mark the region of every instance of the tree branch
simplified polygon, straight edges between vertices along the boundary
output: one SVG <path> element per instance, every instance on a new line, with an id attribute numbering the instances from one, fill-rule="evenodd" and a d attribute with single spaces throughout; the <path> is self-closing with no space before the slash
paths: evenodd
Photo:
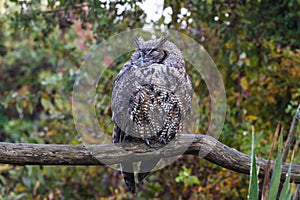
<path id="1" fill-rule="evenodd" d="M 129 160 L 137 161 L 159 156 L 163 158 L 171 157 L 180 155 L 184 146 L 188 148 L 183 153 L 187 155 L 195 155 L 203 158 L 222 167 L 241 173 L 249 174 L 250 170 L 251 160 L 250 156 L 242 153 L 221 143 L 211 136 L 198 134 L 184 134 L 179 138 L 180 144 L 169 145 L 161 149 L 151 148 L 142 143 L 137 142 L 128 144 L 112 144 L 92 145 L 86 146 L 80 145 L 34 144 L 10 143 L 0 143 L 0 163 L 19 165 L 93 165 L 116 164 L 123 160 Z M 300 183 L 300 165 L 292 165 L 291 172 L 291 182 Z M 267 164 L 267 160 L 260 158 L 257 159 L 257 164 L 259 168 L 259 176 L 263 178 Z M 290 164 L 283 163 L 282 168 L 282 180 L 284 180 Z M 191 145 L 189 141 L 193 141 Z M 272 166 L 275 162 L 271 162 Z"/>

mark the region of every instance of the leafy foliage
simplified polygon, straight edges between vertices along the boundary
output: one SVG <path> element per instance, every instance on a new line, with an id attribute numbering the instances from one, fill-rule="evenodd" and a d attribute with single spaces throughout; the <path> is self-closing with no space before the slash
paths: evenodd
<path id="1" fill-rule="evenodd" d="M 146 14 L 139 4 L 143 1 L 96 1 L 68 0 L 52 1 L 48 0 L 36 1 L 0 1 L 0 141 L 13 142 L 80 144 L 72 118 L 71 107 L 71 96 L 76 73 L 83 59 L 96 44 L 117 33 L 127 29 L 141 27 L 147 25 Z M 215 62 L 222 74 L 227 94 L 227 115 L 221 141 L 229 146 L 250 154 L 251 144 L 250 134 L 252 125 L 260 134 L 255 141 L 257 156 L 267 156 L 273 136 L 274 126 L 279 122 L 285 127 L 289 126 L 300 98 L 300 53 L 299 2 L 286 0 L 272 1 L 174 1 L 164 0 L 163 14 L 159 20 L 149 24 L 155 27 L 166 27 L 185 33 L 203 45 Z M 118 172 L 101 167 L 60 167 L 18 166 L 0 165 L 0 198 L 51 199 L 97 199 L 101 197 L 121 198 L 130 198 Z M 137 198 L 146 198 L 237 199 L 246 198 L 249 181 L 247 176 L 231 172 L 197 158 L 185 157 L 159 172 L 155 172 L 140 186 Z M 98 85 L 96 107 L 100 125 L 105 127 L 104 132 L 112 133 L 110 102 L 112 80 L 129 55 L 124 55 L 105 71 Z M 195 91 L 200 97 L 197 103 L 201 114 L 197 132 L 204 133 L 210 120 L 210 102 L 209 93 L 204 82 L 191 66 L 187 66 Z M 296 155 L 295 162 L 300 161 Z"/>
<path id="2" fill-rule="evenodd" d="M 266 194 L 261 194 L 263 195 L 262 199 L 266 199 L 270 200 L 277 199 L 278 195 L 280 200 L 289 199 L 291 199 L 292 195 L 291 188 L 290 177 L 291 163 L 288 172 L 286 175 L 286 178 L 283 185 L 282 190 L 279 190 L 280 185 L 281 181 L 280 180 L 282 172 L 282 162 L 283 153 L 281 152 L 282 140 L 282 135 L 280 135 L 278 143 L 278 148 L 277 157 L 273 170 L 272 174 L 272 178 L 270 182 L 270 186 L 269 190 L 262 191 L 262 193 L 266 192 Z M 249 192 L 248 199 L 251 200 L 258 200 L 259 198 L 258 183 L 258 177 L 256 164 L 255 143 L 254 136 L 254 132 L 252 135 L 252 141 L 251 162 L 251 168 L 250 177 Z M 292 155 L 292 161 L 293 159 L 294 155 L 293 157 Z M 267 185 L 262 185 L 264 187 Z M 275 140 L 272 142 L 276 142 Z M 269 167 L 271 166 L 267 166 L 267 168 Z M 268 185 L 269 183 L 266 184 Z"/>

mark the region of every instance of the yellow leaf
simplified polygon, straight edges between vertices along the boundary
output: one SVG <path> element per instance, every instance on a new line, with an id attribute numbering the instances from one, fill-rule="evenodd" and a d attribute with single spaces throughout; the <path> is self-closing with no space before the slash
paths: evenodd
<path id="1" fill-rule="evenodd" d="M 28 101 L 26 99 L 22 99 L 22 107 L 25 108 L 27 107 Z"/>
<path id="2" fill-rule="evenodd" d="M 3 171 L 5 171 L 10 169 L 13 167 L 10 165 L 8 165 L 4 164 L 6 165 L 1 165 L 0 168 L 0 172 Z"/>
<path id="3" fill-rule="evenodd" d="M 225 47 L 228 49 L 232 49 L 234 45 L 234 41 L 233 40 L 229 40 L 229 41 L 225 43 Z"/>
<path id="4" fill-rule="evenodd" d="M 21 186 L 17 186 L 16 189 L 17 192 L 23 192 L 27 190 L 28 189 L 24 186 L 20 185 Z"/>
<path id="5" fill-rule="evenodd" d="M 47 135 L 50 136 L 57 134 L 55 133 L 57 132 L 53 129 L 52 129 L 48 131 L 47 130 Z"/>
<path id="6" fill-rule="evenodd" d="M 231 64 L 237 61 L 237 56 L 235 52 L 233 51 L 231 51 L 229 57 L 229 63 Z"/>
<path id="7" fill-rule="evenodd" d="M 248 90 L 249 87 L 248 82 L 245 77 L 242 77 L 240 83 L 243 90 Z"/>
<path id="8" fill-rule="evenodd" d="M 268 103 L 273 104 L 277 103 L 276 102 L 275 98 L 272 96 L 268 96 L 267 99 Z"/>
<path id="9" fill-rule="evenodd" d="M 58 108 L 58 109 L 62 110 L 63 108 L 63 101 L 59 95 L 55 95 L 55 100 L 54 98 L 55 102 L 55 103 Z"/>
<path id="10" fill-rule="evenodd" d="M 245 58 L 241 59 L 247 66 L 251 66 L 251 63 L 249 58 Z"/>
<path id="11" fill-rule="evenodd" d="M 200 80 L 198 78 L 195 84 L 195 87 L 198 87 L 200 83 Z"/>
<path id="12" fill-rule="evenodd" d="M 246 118 L 249 120 L 257 120 L 259 118 L 257 116 L 253 115 L 248 115 Z"/>
<path id="13" fill-rule="evenodd" d="M 34 110 L 33 105 L 33 104 L 30 100 L 28 103 L 28 109 L 30 114 L 34 113 L 33 112 L 33 108 Z"/>
<path id="14" fill-rule="evenodd" d="M 47 98 L 43 96 L 42 95 L 41 101 L 41 105 L 42 103 L 43 108 L 47 110 L 49 107 L 49 102 Z"/>

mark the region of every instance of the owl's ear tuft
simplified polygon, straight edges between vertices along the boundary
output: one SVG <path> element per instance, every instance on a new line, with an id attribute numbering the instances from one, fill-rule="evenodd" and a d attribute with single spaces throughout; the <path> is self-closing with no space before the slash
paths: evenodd
<path id="1" fill-rule="evenodd" d="M 157 44 L 155 48 L 159 48 L 163 46 L 162 45 L 167 41 L 167 36 L 164 36 L 159 39 Z"/>
<path id="2" fill-rule="evenodd" d="M 134 44 L 136 49 L 140 49 L 141 43 L 145 42 L 144 41 L 143 38 L 139 35 L 138 35 L 134 37 Z"/>

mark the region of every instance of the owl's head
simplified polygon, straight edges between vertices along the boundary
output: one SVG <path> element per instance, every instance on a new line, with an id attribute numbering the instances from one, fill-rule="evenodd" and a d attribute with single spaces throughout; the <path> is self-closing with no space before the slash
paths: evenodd
<path id="1" fill-rule="evenodd" d="M 140 37 L 138 36 L 134 38 L 134 42 L 136 49 L 136 51 L 132 54 L 131 59 L 132 64 L 133 64 L 140 67 L 145 67 L 149 66 L 154 63 L 163 63 L 163 62 L 166 58 L 168 56 L 168 52 L 165 50 L 164 45 L 167 41 L 168 42 L 166 37 L 163 37 L 159 39 L 149 40 L 150 41 L 145 41 Z"/>

